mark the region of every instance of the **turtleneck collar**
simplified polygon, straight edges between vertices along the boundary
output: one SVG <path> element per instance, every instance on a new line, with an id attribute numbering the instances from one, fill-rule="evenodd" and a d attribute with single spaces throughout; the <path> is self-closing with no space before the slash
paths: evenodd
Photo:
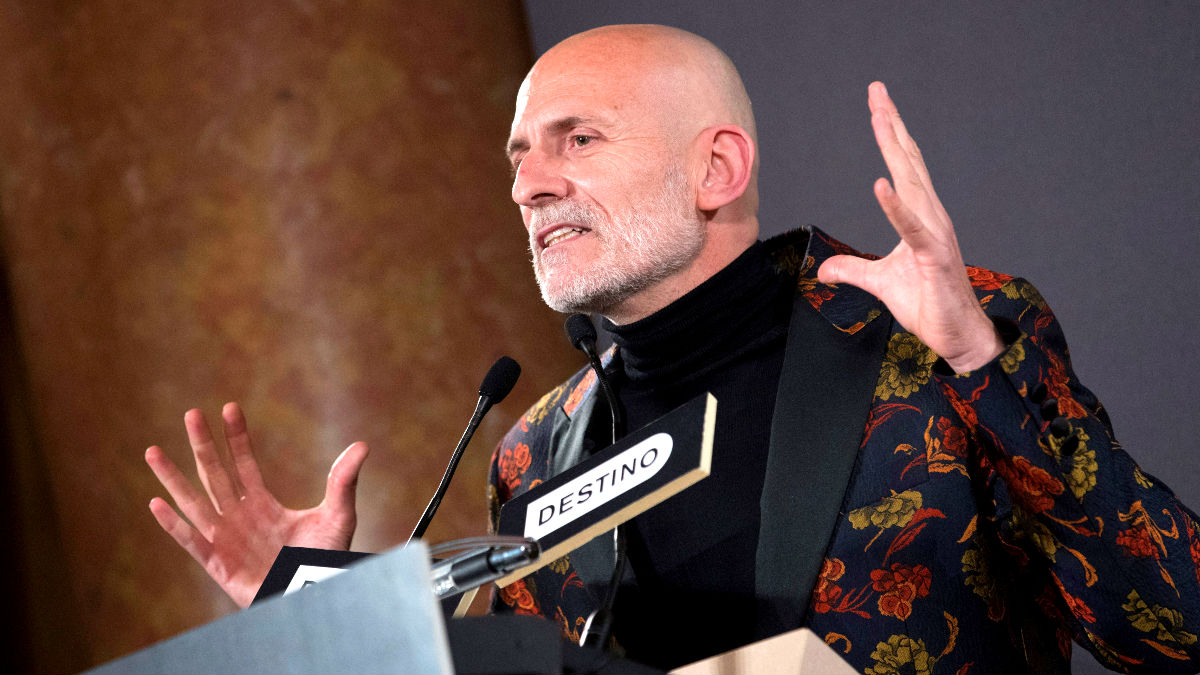
<path id="1" fill-rule="evenodd" d="M 611 333 L 618 350 L 628 385 L 652 387 L 679 385 L 700 377 L 770 342 L 786 331 L 791 302 L 788 277 L 777 273 L 770 263 L 763 242 L 756 242 L 727 266 L 674 302 L 651 315 L 635 322 L 618 326 L 604 319 L 601 324 Z"/>

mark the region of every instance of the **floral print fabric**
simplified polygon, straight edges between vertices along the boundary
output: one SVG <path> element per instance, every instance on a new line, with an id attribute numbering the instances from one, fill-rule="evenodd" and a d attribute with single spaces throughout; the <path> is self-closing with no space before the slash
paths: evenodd
<path id="1" fill-rule="evenodd" d="M 1141 471 L 1115 440 L 1102 405 L 1073 375 L 1062 331 L 1042 296 L 1028 281 L 970 266 L 967 274 L 984 308 L 1007 341 L 1007 352 L 975 372 L 955 374 L 915 336 L 896 323 L 887 344 L 869 414 L 865 417 L 858 467 L 847 488 L 844 508 L 812 594 L 806 624 L 862 673 L 914 673 L 1069 672 L 1070 641 L 1079 641 L 1113 670 L 1145 673 L 1196 672 L 1200 666 L 1200 527 L 1195 516 L 1159 480 Z M 590 371 L 581 371 L 534 405 L 496 448 L 488 485 L 494 523 L 499 505 L 549 477 L 556 436 L 556 413 L 570 415 L 597 389 Z M 790 232 L 767 242 L 779 272 L 797 278 L 797 294 L 845 334 L 853 334 L 885 312 L 878 300 L 852 287 L 819 284 L 815 271 L 830 254 L 855 252 L 815 228 Z M 578 579 L 568 557 L 493 595 L 493 611 L 540 614 L 559 624 L 565 635 L 574 637 L 597 602 Z"/>

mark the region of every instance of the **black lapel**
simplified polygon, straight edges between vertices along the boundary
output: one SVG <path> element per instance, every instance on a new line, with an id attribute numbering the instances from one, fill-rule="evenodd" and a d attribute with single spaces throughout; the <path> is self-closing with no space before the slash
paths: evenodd
<path id="1" fill-rule="evenodd" d="M 855 464 L 892 323 L 891 315 L 885 311 L 853 334 L 843 332 L 818 313 L 799 292 L 793 306 L 771 431 L 766 475 L 760 502 L 761 521 L 756 560 L 756 593 L 760 600 L 760 629 L 772 633 L 801 626 Z"/>
<path id="2" fill-rule="evenodd" d="M 556 407 L 552 430 L 552 445 L 554 452 L 550 466 L 550 478 L 575 465 L 587 458 L 584 442 L 587 430 L 597 412 L 598 403 L 601 399 L 597 387 L 581 401 L 570 416 L 560 407 Z M 614 554 L 613 538 L 607 534 L 599 536 L 568 554 L 571 563 L 586 588 L 594 595 L 603 595 L 612 574 Z M 593 597 L 593 605 L 581 614 L 586 617 L 599 604 Z M 605 411 L 603 416 L 606 421 L 610 416 Z"/>
<path id="3" fill-rule="evenodd" d="M 554 410 L 554 418 L 551 429 L 551 445 L 554 453 L 551 458 L 549 479 L 586 459 L 584 452 L 585 435 L 598 398 L 595 394 L 584 397 L 570 417 L 559 405 Z"/>

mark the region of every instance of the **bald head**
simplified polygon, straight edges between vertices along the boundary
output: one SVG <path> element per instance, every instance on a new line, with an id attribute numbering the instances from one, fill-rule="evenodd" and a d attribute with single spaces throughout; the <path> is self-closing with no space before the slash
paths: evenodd
<path id="1" fill-rule="evenodd" d="M 518 96 L 507 152 L 514 169 L 513 199 L 520 205 L 544 298 L 559 311 L 598 311 L 621 323 L 660 309 L 725 266 L 757 239 L 756 142 L 752 110 L 741 79 L 728 57 L 706 39 L 678 29 L 650 24 L 597 28 L 568 38 L 542 56 L 527 75 Z"/>
<path id="2" fill-rule="evenodd" d="M 679 133 L 692 134 L 706 127 L 722 124 L 732 124 L 742 127 L 756 140 L 756 130 L 750 102 L 738 71 L 726 54 L 709 41 L 695 34 L 673 27 L 645 24 L 600 27 L 569 37 L 548 51 L 534 66 L 527 81 L 539 77 L 541 73 L 577 72 L 584 69 L 607 73 L 613 80 L 633 89 L 657 109 L 667 126 L 675 126 Z"/>

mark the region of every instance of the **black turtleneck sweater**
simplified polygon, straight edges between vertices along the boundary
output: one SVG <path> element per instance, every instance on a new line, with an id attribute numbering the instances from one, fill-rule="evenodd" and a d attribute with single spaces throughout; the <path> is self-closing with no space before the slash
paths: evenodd
<path id="1" fill-rule="evenodd" d="M 790 282 L 773 271 L 762 244 L 758 242 L 724 269 L 667 307 L 639 321 L 620 326 L 605 322 L 620 350 L 611 370 L 630 429 L 637 429 L 703 393 L 712 392 L 718 401 L 712 475 L 630 522 L 627 528 L 630 570 L 616 600 L 614 634 L 632 659 L 666 670 L 764 637 L 755 634 L 754 569 L 759 526 L 759 500 L 764 477 L 772 417 L 794 291 Z"/>

